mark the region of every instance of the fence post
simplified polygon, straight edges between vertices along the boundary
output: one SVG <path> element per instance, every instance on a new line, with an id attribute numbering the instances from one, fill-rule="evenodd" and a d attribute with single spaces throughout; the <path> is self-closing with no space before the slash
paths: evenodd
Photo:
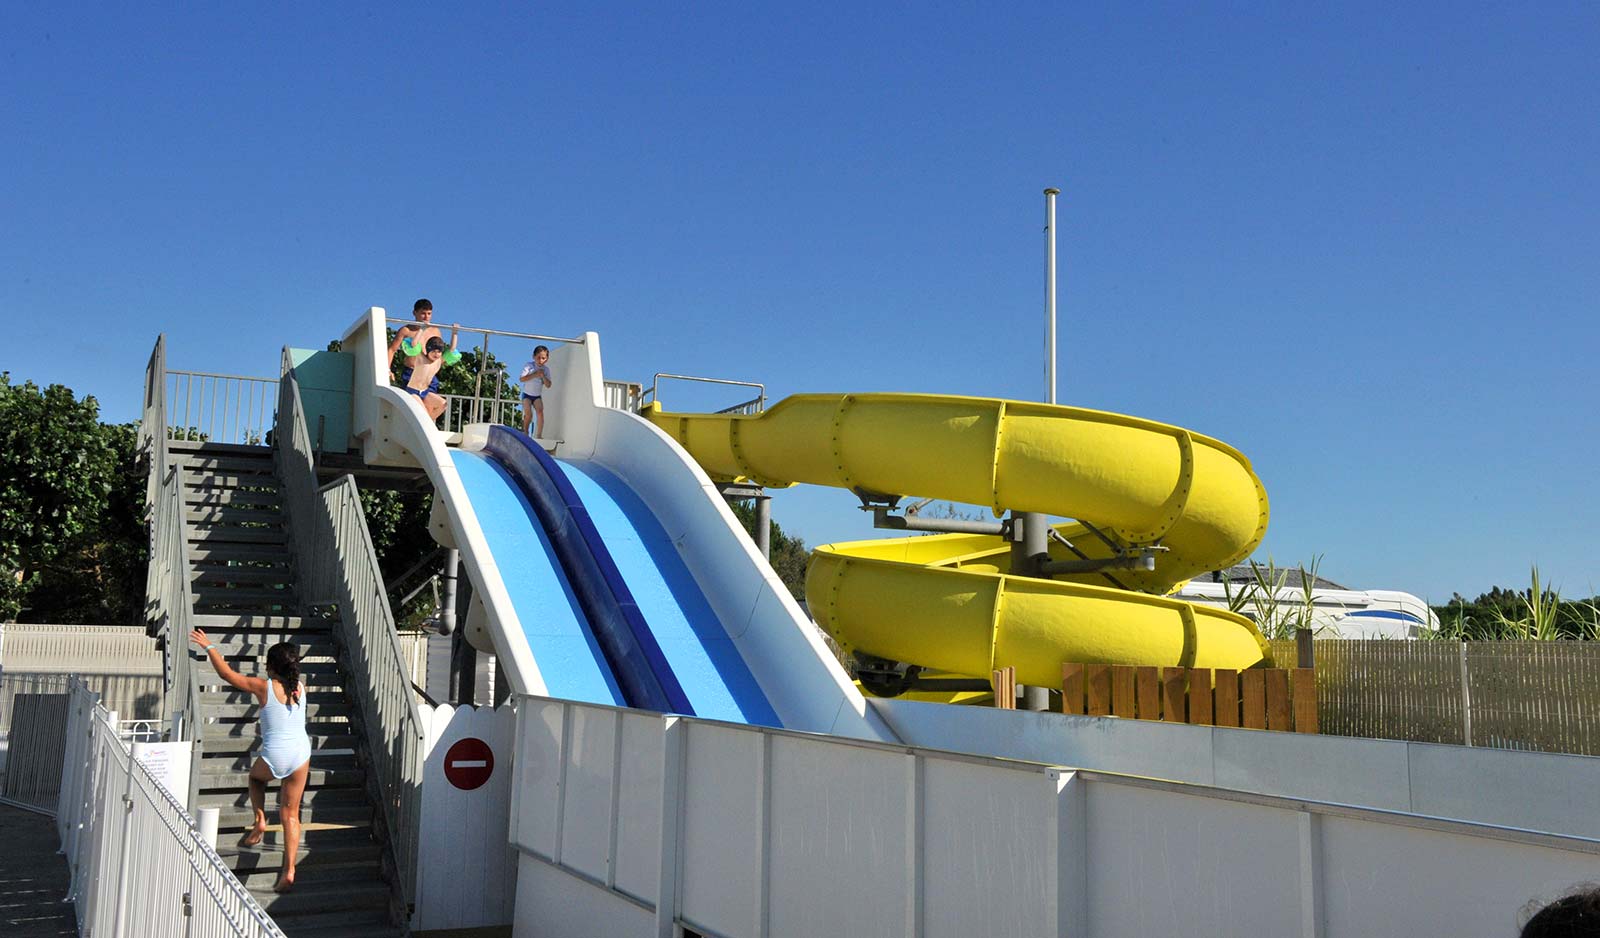
<path id="1" fill-rule="evenodd" d="M 1312 630 L 1307 628 L 1297 628 L 1295 632 L 1297 659 L 1296 667 L 1303 668 L 1314 668 L 1314 640 Z"/>
<path id="2" fill-rule="evenodd" d="M 1471 705 L 1467 645 L 1467 641 L 1463 641 L 1459 643 L 1462 710 L 1464 745 L 1472 747 Z"/>
<path id="3" fill-rule="evenodd" d="M 131 847 L 131 818 L 133 807 L 133 794 L 135 762 L 131 745 L 127 753 L 125 790 L 122 799 L 122 810 L 123 814 L 116 885 L 113 927 L 113 938 L 123 938 L 129 858 Z M 110 723 L 113 739 L 115 739 L 115 716 Z"/>

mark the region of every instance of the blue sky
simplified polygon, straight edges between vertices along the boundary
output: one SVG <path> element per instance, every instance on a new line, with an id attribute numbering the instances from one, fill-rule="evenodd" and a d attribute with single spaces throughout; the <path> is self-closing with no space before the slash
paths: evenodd
<path id="1" fill-rule="evenodd" d="M 1591 4 L 1077 5 L 526 5 L 239 5 L 8 5 L 0 16 L 0 297 L 14 325 L 5 370 L 98 396 L 107 419 L 134 419 L 143 364 L 158 331 L 168 333 L 172 366 L 268 375 L 281 345 L 321 346 L 370 304 L 401 311 L 426 294 L 446 321 L 553 334 L 600 333 L 609 377 L 639 379 L 663 370 L 763 380 L 773 392 L 915 390 L 1037 399 L 1042 395 L 1042 188 L 1060 186 L 1060 401 L 1170 422 L 1229 441 L 1251 457 L 1273 500 L 1273 522 L 1259 556 L 1293 564 L 1321 554 L 1324 574 L 1355 586 L 1401 588 L 1435 599 L 1525 582 L 1531 564 L 1570 595 L 1600 592 L 1600 435 L 1594 365 L 1600 332 L 1600 8 Z M 872 536 L 848 493 L 815 488 L 780 493 L 774 517 L 812 544 Z"/>

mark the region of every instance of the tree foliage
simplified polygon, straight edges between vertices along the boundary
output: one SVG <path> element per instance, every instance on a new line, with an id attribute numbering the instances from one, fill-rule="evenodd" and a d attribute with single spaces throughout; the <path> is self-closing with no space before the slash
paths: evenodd
<path id="1" fill-rule="evenodd" d="M 98 403 L 91 395 L 78 399 L 66 386 L 52 385 L 42 389 L 30 381 L 15 385 L 8 372 L 0 373 L 0 534 L 0 619 L 102 624 L 135 622 L 142 610 L 147 547 L 142 525 L 144 479 L 136 464 L 136 426 L 108 425 L 98 421 Z"/>
<path id="2" fill-rule="evenodd" d="M 1514 589 L 1495 586 L 1470 601 L 1457 592 L 1446 605 L 1432 607 L 1441 620 L 1438 637 L 1461 640 L 1548 640 L 1579 639 L 1600 640 L 1600 595 L 1584 600 L 1564 599 L 1558 591 L 1541 584 L 1539 570 L 1532 571 L 1530 588 Z"/>
<path id="3" fill-rule="evenodd" d="M 770 525 L 770 565 L 797 600 L 804 601 L 804 584 L 809 556 L 809 552 L 802 539 L 785 534 L 775 520 Z M 742 500 L 731 503 L 731 508 L 746 530 L 754 535 L 756 520 L 756 507 L 752 500 Z"/>

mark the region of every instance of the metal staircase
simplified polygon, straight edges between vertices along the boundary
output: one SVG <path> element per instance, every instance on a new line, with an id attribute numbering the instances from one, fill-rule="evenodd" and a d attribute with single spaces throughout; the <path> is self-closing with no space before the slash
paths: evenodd
<path id="1" fill-rule="evenodd" d="M 148 466 L 150 557 L 145 609 L 149 633 L 163 649 L 170 740 L 191 743 L 193 759 L 188 792 L 175 794 L 192 814 L 209 807 L 219 810 L 218 853 L 253 899 L 289 938 L 405 936 L 413 903 L 424 733 L 353 479 L 348 476 L 319 489 L 315 471 L 320 455 L 307 433 L 297 380 L 286 349 L 280 380 L 166 371 L 164 336 L 158 340 L 146 368 L 140 447 Z M 259 748 L 256 701 L 222 683 L 188 641 L 191 628 L 202 627 L 238 671 L 262 675 L 266 651 L 280 640 L 300 645 L 313 750 L 310 779 L 301 806 L 302 832 L 294 890 L 281 896 L 271 890 L 285 859 L 274 784 L 267 799 L 269 830 L 260 844 L 242 848 L 238 842 L 252 820 L 246 776 Z"/>
<path id="2" fill-rule="evenodd" d="M 258 846 L 240 847 L 238 841 L 252 821 L 245 775 L 259 750 L 255 698 L 222 684 L 204 662 L 190 661 L 202 718 L 194 722 L 200 744 L 195 770 L 195 806 L 220 808 L 218 850 L 238 877 L 290 938 L 302 936 L 392 936 L 404 931 L 392 922 L 392 889 L 385 876 L 381 831 L 366 783 L 360 718 L 346 693 L 336 619 L 303 615 L 285 524 L 281 489 L 270 448 L 168 441 L 169 457 L 179 474 L 193 607 L 189 624 L 203 628 L 240 673 L 261 674 L 267 648 L 279 640 L 299 644 L 307 688 L 307 727 L 313 743 L 312 769 L 301 807 L 302 833 L 295 890 L 282 896 L 270 891 L 285 858 L 281 827 L 274 824 Z M 274 785 L 268 795 L 268 823 L 277 822 Z"/>

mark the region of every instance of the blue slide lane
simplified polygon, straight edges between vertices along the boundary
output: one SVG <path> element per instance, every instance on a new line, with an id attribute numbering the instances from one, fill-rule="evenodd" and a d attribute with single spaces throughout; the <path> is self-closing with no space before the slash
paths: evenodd
<path id="1" fill-rule="evenodd" d="M 782 727 L 778 717 L 662 526 L 642 500 L 616 476 L 598 464 L 586 461 L 554 460 L 587 510 L 588 517 L 627 583 L 627 588 L 698 716 L 716 720 Z"/>
<path id="2" fill-rule="evenodd" d="M 516 481 L 496 462 L 480 454 L 451 450 L 452 458 L 504 583 L 551 697 L 618 706 L 628 705 L 558 559 L 554 547 Z"/>
<path id="3" fill-rule="evenodd" d="M 497 425 L 489 430 L 484 452 L 515 481 L 548 539 L 610 669 L 630 707 L 690 715 L 698 715 L 665 657 L 600 533 L 596 530 L 586 506 L 556 461 L 526 435 Z"/>

